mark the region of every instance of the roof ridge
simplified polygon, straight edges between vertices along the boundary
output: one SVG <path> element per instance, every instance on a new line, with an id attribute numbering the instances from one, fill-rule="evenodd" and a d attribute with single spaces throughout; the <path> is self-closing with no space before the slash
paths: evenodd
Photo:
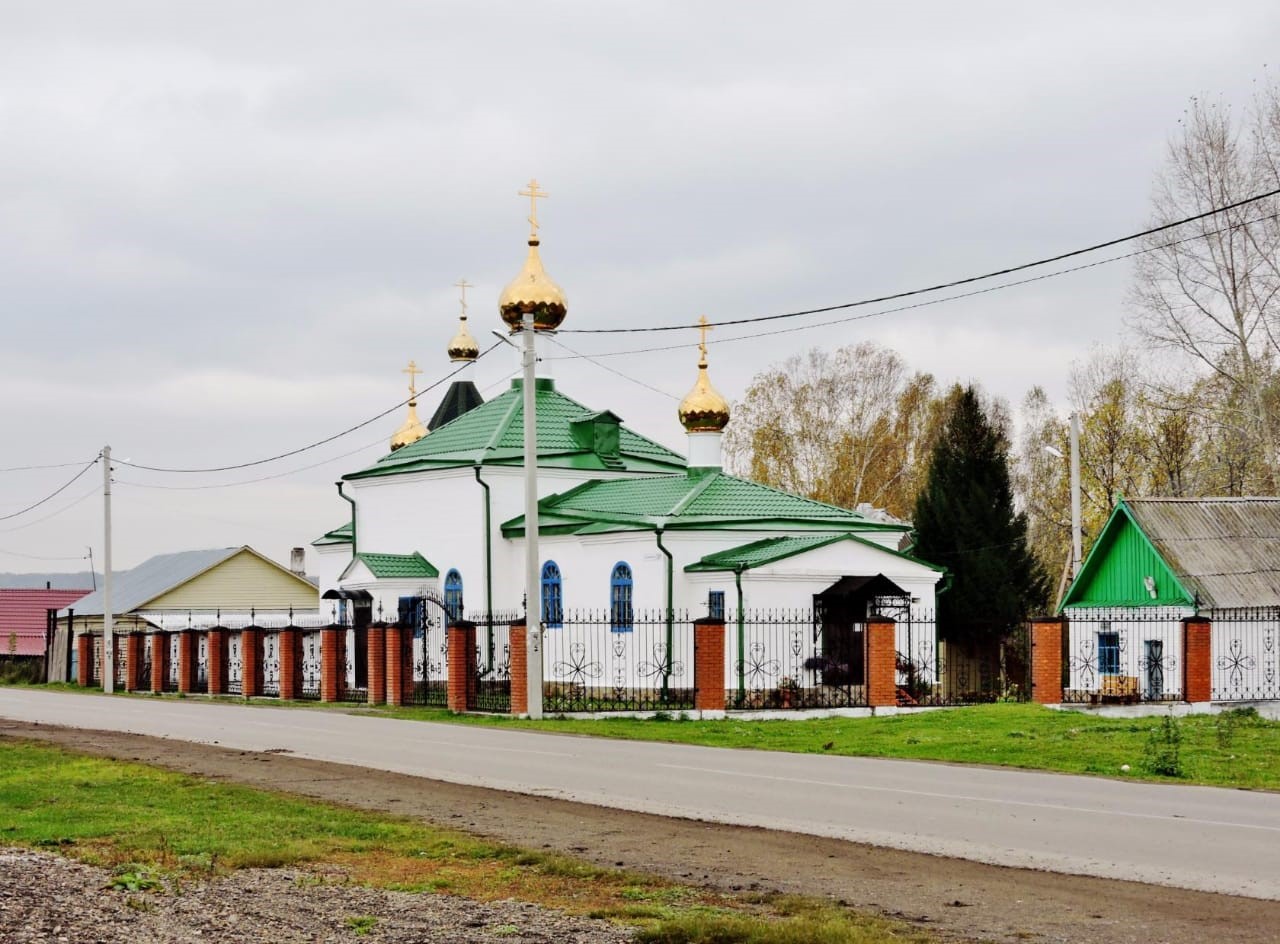
<path id="1" fill-rule="evenodd" d="M 685 508 L 705 492 L 723 473 L 718 470 L 710 474 L 702 475 L 699 481 L 680 499 L 676 503 L 668 513 L 666 517 L 675 517 L 681 514 Z M 686 480 L 690 476 L 686 475 Z"/>
<path id="2" fill-rule="evenodd" d="M 720 471 L 718 477 L 729 479 L 755 487 L 767 490 L 779 495 L 792 499 L 830 509 L 846 514 L 854 516 L 860 520 L 870 522 L 869 518 L 856 510 L 811 498 L 784 490 L 776 487 L 746 479 Z"/>

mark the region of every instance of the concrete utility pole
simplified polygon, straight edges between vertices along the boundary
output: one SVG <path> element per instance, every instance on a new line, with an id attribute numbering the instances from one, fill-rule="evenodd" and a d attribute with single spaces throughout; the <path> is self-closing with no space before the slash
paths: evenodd
<path id="1" fill-rule="evenodd" d="M 1072 565 L 1071 572 L 1073 580 L 1078 576 L 1082 560 L 1082 518 L 1081 495 L 1080 458 L 1079 440 L 1080 436 L 1080 413 L 1072 412 L 1070 416 L 1070 481 L 1071 503 L 1072 553 Z"/>
<path id="2" fill-rule="evenodd" d="M 525 499 L 527 701 L 529 718 L 541 719 L 543 714 L 543 680 L 542 631 L 538 537 L 539 531 L 537 481 L 536 404 L 535 384 L 536 350 L 534 316 L 533 311 L 525 311 L 523 318 L 523 408 Z"/>
<path id="3" fill-rule="evenodd" d="M 103 630 L 101 680 L 104 693 L 112 693 L 114 689 L 114 652 L 113 619 L 111 596 L 112 582 L 112 550 L 111 481 L 111 446 L 105 445 L 102 451 L 104 477 L 103 484 L 104 531 Z"/>

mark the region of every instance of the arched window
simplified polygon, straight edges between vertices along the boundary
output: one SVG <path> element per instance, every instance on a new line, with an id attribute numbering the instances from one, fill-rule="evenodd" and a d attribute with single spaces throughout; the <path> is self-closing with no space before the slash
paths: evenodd
<path id="1" fill-rule="evenodd" d="M 633 581 L 631 567 L 625 562 L 619 562 L 613 567 L 611 579 L 610 616 L 612 632 L 628 632 L 632 630 L 634 621 L 633 610 Z"/>
<path id="2" fill-rule="evenodd" d="M 444 585 L 444 601 L 445 607 L 451 619 L 460 619 L 463 615 L 463 585 L 461 575 L 457 569 L 450 569 L 446 575 Z"/>
<path id="3" fill-rule="evenodd" d="M 544 563 L 541 573 L 541 604 L 542 622 L 548 628 L 563 628 L 563 605 L 561 571 L 554 561 L 549 560 Z"/>

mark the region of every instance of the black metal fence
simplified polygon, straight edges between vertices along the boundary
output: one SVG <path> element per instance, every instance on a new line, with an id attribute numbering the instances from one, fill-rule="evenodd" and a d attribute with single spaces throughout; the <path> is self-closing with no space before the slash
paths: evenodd
<path id="1" fill-rule="evenodd" d="M 299 700 L 319 701 L 321 697 L 321 634 L 317 629 L 302 633 L 301 685 L 298 694 Z"/>
<path id="2" fill-rule="evenodd" d="M 561 624 L 547 626 L 543 635 L 544 712 L 594 712 L 692 709 L 694 705 L 694 634 L 689 614 L 664 611 L 638 612 L 627 608 L 626 612 L 564 612 Z"/>
<path id="3" fill-rule="evenodd" d="M 1244 609 L 1211 612 L 1212 664 L 1211 698 L 1215 701 L 1232 702 L 1280 699 L 1280 612 L 1274 608 Z"/>
<path id="4" fill-rule="evenodd" d="M 413 608 L 411 630 L 402 633 L 405 648 L 404 660 L 411 668 L 411 684 L 406 686 L 404 703 L 437 707 L 448 707 L 448 637 L 443 614 L 423 601 Z"/>
<path id="5" fill-rule="evenodd" d="M 501 615 L 475 614 L 468 618 L 476 624 L 476 647 L 477 685 L 475 708 L 480 711 L 505 713 L 510 711 L 511 701 L 510 656 L 510 644 L 511 624 L 515 614 Z"/>
<path id="6" fill-rule="evenodd" d="M 950 639 L 944 628 L 941 632 L 932 612 L 917 612 L 898 620 L 895 625 L 897 700 L 900 706 L 952 706 L 1001 702 L 1029 701 L 1031 685 L 1030 630 L 1022 621 L 1010 626 L 990 626 L 963 636 L 957 632 Z"/>
<path id="7" fill-rule="evenodd" d="M 1178 701 L 1183 699 L 1182 657 L 1184 640 L 1183 621 L 1189 611 L 1167 607 L 1109 607 L 1068 609 L 1064 642 L 1063 667 L 1064 701 L 1072 703 L 1113 704 Z"/>
<path id="8" fill-rule="evenodd" d="M 728 613 L 726 627 L 726 704 L 731 710 L 857 707 L 867 705 L 866 675 L 866 627 L 863 621 L 824 626 L 811 610 L 786 610 Z"/>

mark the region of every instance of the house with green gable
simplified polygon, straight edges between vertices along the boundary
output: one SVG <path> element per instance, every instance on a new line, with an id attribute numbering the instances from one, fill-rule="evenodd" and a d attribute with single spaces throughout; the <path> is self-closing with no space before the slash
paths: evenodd
<path id="1" fill-rule="evenodd" d="M 1149 498 L 1119 500 L 1060 606 L 1066 622 L 1067 700 L 1084 700 L 1102 694 L 1153 700 L 1180 700 L 1185 618 L 1207 618 L 1211 623 L 1213 699 L 1219 702 L 1280 699 L 1280 498 Z"/>

